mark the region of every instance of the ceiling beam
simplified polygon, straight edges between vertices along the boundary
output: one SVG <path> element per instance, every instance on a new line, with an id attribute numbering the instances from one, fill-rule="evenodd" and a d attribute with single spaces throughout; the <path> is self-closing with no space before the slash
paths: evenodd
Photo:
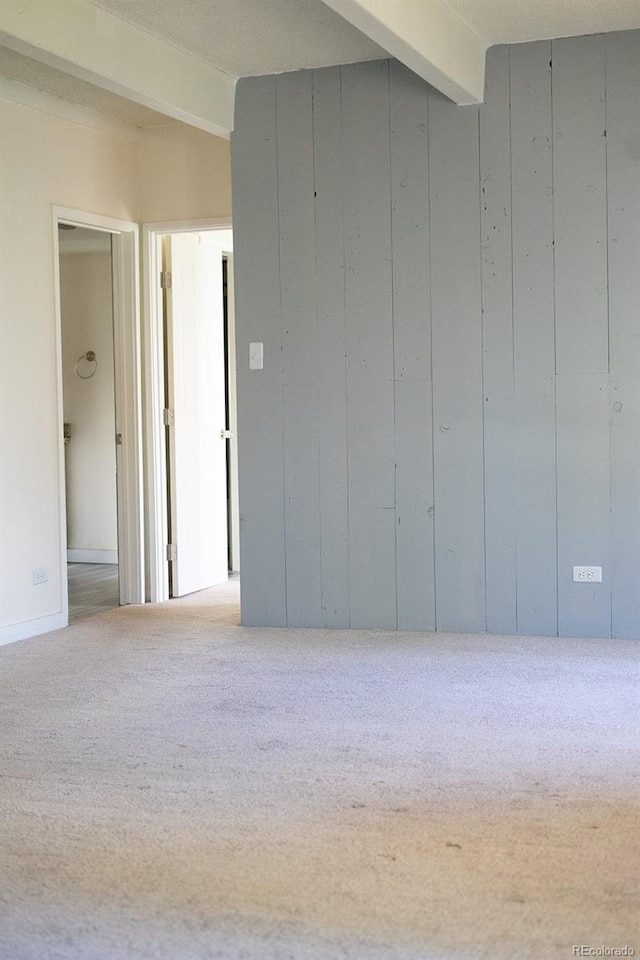
<path id="1" fill-rule="evenodd" d="M 429 83 L 458 104 L 480 103 L 483 99 L 486 44 L 440 0 L 340 0 L 324 0 L 325 4 Z"/>
<path id="2" fill-rule="evenodd" d="M 0 5 L 0 44 L 164 114 L 219 136 L 228 137 L 233 127 L 233 111 L 235 80 L 219 70 L 84 0 L 1 0 Z"/>

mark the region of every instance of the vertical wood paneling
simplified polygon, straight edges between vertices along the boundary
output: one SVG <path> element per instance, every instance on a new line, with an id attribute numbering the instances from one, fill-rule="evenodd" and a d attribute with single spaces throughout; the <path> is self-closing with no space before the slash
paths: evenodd
<path id="1" fill-rule="evenodd" d="M 347 403 L 349 458 L 349 567 L 351 627 L 396 627 L 394 390 L 392 316 L 388 64 L 385 60 L 342 68 L 342 117 L 345 237 L 345 296 L 348 358 Z"/>
<path id="2" fill-rule="evenodd" d="M 482 426 L 482 360 L 480 238 L 478 110 L 473 107 L 457 107 L 435 91 L 429 91 L 429 132 L 432 292 L 432 328 L 434 414 L 434 462 L 436 582 L 436 625 L 439 630 L 477 631 L 485 629 L 483 449 Z"/>
<path id="3" fill-rule="evenodd" d="M 344 627 L 349 621 L 348 485 L 347 458 L 346 375 L 346 345 L 344 303 L 344 240 L 342 178 L 341 101 L 341 73 L 339 67 L 313 72 L 314 165 L 315 169 L 315 216 L 317 329 L 320 420 L 319 429 L 322 605 L 323 625 L 330 627 Z"/>
<path id="4" fill-rule="evenodd" d="M 557 392 L 556 409 L 558 455 L 557 478 L 558 542 L 558 628 L 560 635 L 599 635 L 610 630 L 610 588 L 607 575 L 601 587 L 573 583 L 571 577 L 573 564 L 599 564 L 608 572 L 610 540 L 609 445 L 606 386 L 603 376 L 608 373 L 607 276 L 604 37 L 598 36 L 553 41 L 553 152 Z"/>
<path id="5" fill-rule="evenodd" d="M 274 78 L 240 82 L 233 142 L 237 292 L 243 620 L 246 624 L 321 623 L 332 626 L 515 632 L 527 634 L 637 637 L 640 633 L 640 168 L 640 32 L 554 41 L 553 84 L 549 41 L 493 49 L 488 57 L 486 102 L 479 108 L 457 108 L 396 63 L 374 62 L 278 78 L 278 153 Z M 573 564 L 603 565 L 604 584 L 587 586 L 570 581 Z M 248 372 L 246 358 L 249 340 L 265 341 L 265 371 Z"/>
<path id="6" fill-rule="evenodd" d="M 262 78 L 260 82 L 240 80 L 236 92 L 236 127 L 232 144 L 234 195 L 233 210 L 234 240 L 238 253 L 235 258 L 237 370 L 239 445 L 240 547 L 242 570 L 241 606 L 242 622 L 248 625 L 283 625 L 286 621 L 283 463 L 283 426 L 278 236 L 278 218 L 275 83 L 274 78 Z M 265 370 L 248 371 L 248 344 L 254 341 L 264 342 Z"/>
<path id="7" fill-rule="evenodd" d="M 608 441 L 609 414 L 608 377 L 602 374 L 559 375 L 557 383 L 558 513 L 558 588 L 559 602 L 558 631 L 560 636 L 605 636 L 609 634 L 611 621 L 609 565 L 609 474 Z M 601 565 L 603 569 L 603 584 L 572 583 L 572 569 L 574 565 Z"/>
<path id="8" fill-rule="evenodd" d="M 318 434 L 318 350 L 317 345 L 313 143 L 311 72 L 281 74 L 276 81 L 279 218 L 279 237 L 283 386 L 285 533 L 287 595 L 287 624 L 295 626 L 322 626 Z"/>
<path id="9" fill-rule="evenodd" d="M 480 153 L 484 411 L 486 591 L 487 613 L 487 631 L 497 633 L 515 634 L 517 627 L 516 592 L 516 543 L 514 465 L 514 377 L 512 283 L 510 99 L 509 46 L 492 47 L 487 54 L 485 99 L 480 108 Z"/>
<path id="10" fill-rule="evenodd" d="M 540 42 L 511 48 L 511 119 L 512 209 L 515 422 L 514 471 L 516 495 L 516 545 L 517 619 L 519 634 L 557 635 L 557 566 L 554 295 L 553 260 L 553 205 L 550 43 Z"/>
<path id="11" fill-rule="evenodd" d="M 611 564 L 612 630 L 615 637 L 634 639 L 640 638 L 640 241 L 640 31 L 607 35 L 605 40 L 607 137 L 609 304 L 611 381 L 610 396 L 611 438 L 611 486 L 612 560 Z"/>
<path id="12" fill-rule="evenodd" d="M 604 36 L 558 39 L 552 43 L 553 72 L 553 152 L 556 328 L 556 373 L 585 373 L 608 372 L 606 202 Z"/>
<path id="13" fill-rule="evenodd" d="M 399 629 L 435 629 L 435 586 L 434 553 L 430 288 L 427 103 L 429 88 L 404 66 L 394 61 L 390 66 L 391 179 L 393 258 L 393 295 L 397 528 L 396 532 L 397 564 L 398 624 Z"/>
<path id="14" fill-rule="evenodd" d="M 392 236 L 393 240 L 393 305 L 395 372 L 396 380 L 413 381 L 431 379 L 430 255 L 428 149 L 428 86 L 396 60 L 389 63 L 390 83 Z"/>

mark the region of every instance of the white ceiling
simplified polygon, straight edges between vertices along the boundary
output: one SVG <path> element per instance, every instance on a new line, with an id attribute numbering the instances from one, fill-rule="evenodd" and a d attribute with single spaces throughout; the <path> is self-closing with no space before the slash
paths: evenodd
<path id="1" fill-rule="evenodd" d="M 207 62 L 233 77 L 279 73 L 298 69 L 383 58 L 389 56 L 384 50 L 326 6 L 321 0 L 90 0 L 93 4 Z"/>
<path id="2" fill-rule="evenodd" d="M 386 57 L 387 53 L 326 6 L 321 0 L 90 0 L 90 2 L 208 62 L 234 77 L 264 74 Z M 497 43 L 518 42 L 611 31 L 640 27 L 640 0 L 441 0 L 448 8 L 490 46 Z M 417 4 L 429 5 L 430 0 L 412 0 Z"/>
<path id="3" fill-rule="evenodd" d="M 320 0 L 89 0 L 100 16 L 119 18 L 111 23 L 123 21 L 204 63 L 233 78 L 381 58 L 390 54 Z M 519 42 L 640 27 L 640 0 L 441 0 L 455 23 L 461 22 L 485 47 L 504 42 Z M 56 68 L 0 46 L 0 77 L 9 78 L 9 84 L 27 85 L 139 128 L 174 122 L 169 117 Z M 413 11 L 425 12 L 438 5 L 438 0 L 409 0 Z M 397 11 L 400 0 L 377 0 L 380 8 Z M 344 4 L 347 0 L 326 0 L 334 5 Z M 28 0 L 35 5 L 46 0 Z"/>
<path id="4" fill-rule="evenodd" d="M 640 28 L 640 0 L 441 0 L 444 4 L 471 28 L 488 46 L 503 43 L 514 43 Z"/>

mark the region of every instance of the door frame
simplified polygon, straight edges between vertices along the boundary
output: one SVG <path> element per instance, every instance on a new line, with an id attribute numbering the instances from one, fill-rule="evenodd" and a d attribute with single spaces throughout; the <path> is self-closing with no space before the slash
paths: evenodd
<path id="1" fill-rule="evenodd" d="M 139 226 L 132 222 L 66 207 L 52 206 L 57 380 L 59 501 L 60 505 L 61 581 L 63 585 L 63 620 L 68 621 L 67 530 L 63 425 L 64 420 L 62 350 L 62 323 L 58 227 L 62 223 L 112 234 L 114 373 L 116 433 L 121 435 L 122 443 L 116 446 L 117 468 L 118 555 L 120 604 L 144 603 L 144 528 L 141 367 L 139 292 Z"/>
<path id="2" fill-rule="evenodd" d="M 148 577 L 147 597 L 152 603 L 169 600 L 169 584 L 166 548 L 168 541 L 167 469 L 164 416 L 164 384 L 165 364 L 163 318 L 163 300 L 160 279 L 162 268 L 162 237 L 170 234 L 203 232 L 232 229 L 232 219 L 218 218 L 143 223 L 143 282 L 144 298 L 143 325 L 145 348 L 145 452 L 147 472 L 146 494 L 147 514 L 147 540 L 146 544 Z M 234 356 L 235 344 L 230 342 L 229 361 Z"/>

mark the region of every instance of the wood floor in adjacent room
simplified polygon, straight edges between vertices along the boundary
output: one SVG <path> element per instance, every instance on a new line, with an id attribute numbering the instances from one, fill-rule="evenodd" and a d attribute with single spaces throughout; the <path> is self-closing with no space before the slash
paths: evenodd
<path id="1" fill-rule="evenodd" d="M 635 642 L 239 627 L 237 586 L 235 582 L 166 604 L 116 608 L 48 635 L 0 647 L 0 959 L 5 960 L 478 960 L 570 960 L 576 946 L 640 950 L 638 899 L 638 646 Z"/>
<path id="2" fill-rule="evenodd" d="M 80 563 L 69 563 L 67 567 L 68 581 L 69 623 L 72 624 L 95 614 L 118 607 L 119 599 L 118 564 Z"/>

